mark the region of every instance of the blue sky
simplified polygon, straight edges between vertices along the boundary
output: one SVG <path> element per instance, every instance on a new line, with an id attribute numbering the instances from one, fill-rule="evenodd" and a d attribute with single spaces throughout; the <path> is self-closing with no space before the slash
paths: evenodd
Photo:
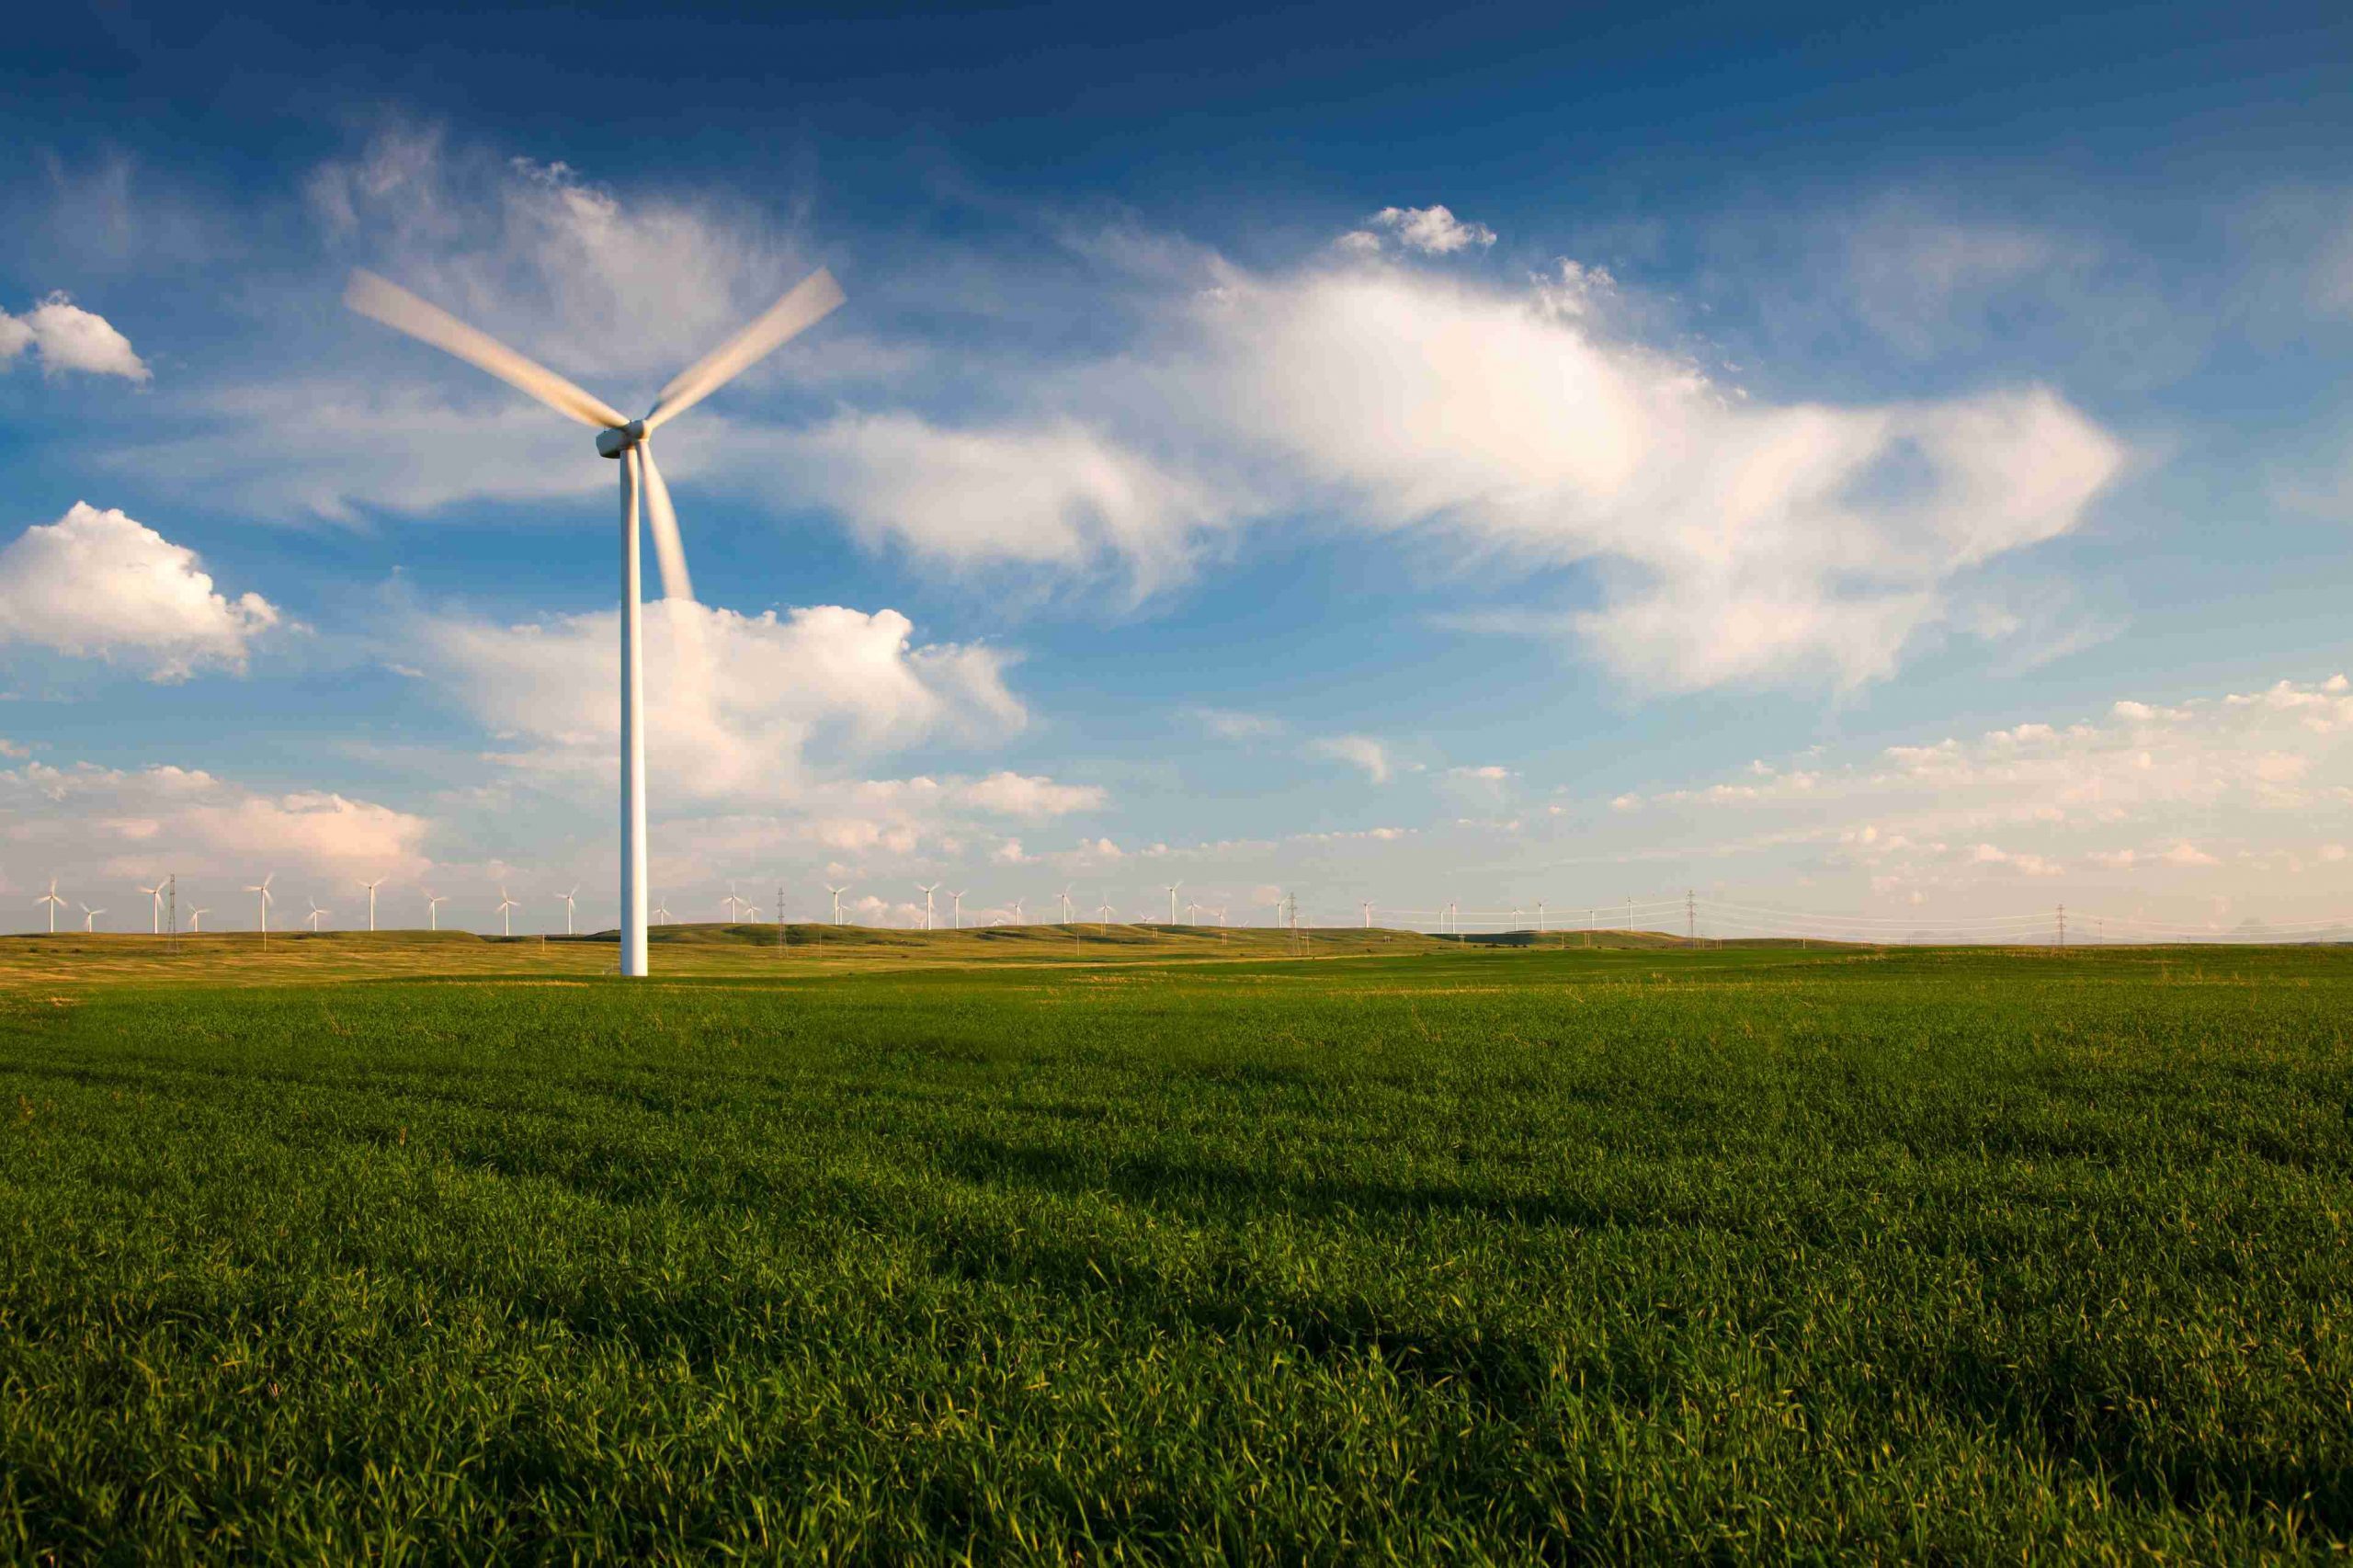
<path id="1" fill-rule="evenodd" d="M 585 921 L 612 920 L 612 476 L 579 431 L 480 374 L 341 309 L 349 269 L 378 269 L 629 408 L 819 263 L 844 280 L 845 309 L 664 434 L 717 676 L 698 686 L 654 632 L 654 884 L 678 915 L 711 918 L 731 879 L 807 916 L 845 880 L 871 919 L 906 920 L 915 882 L 945 879 L 983 917 L 1059 892 L 1140 916 L 1170 881 L 1235 919 L 1285 888 L 1313 915 L 1586 908 L 1698 889 L 1722 907 L 1814 909 L 1868 929 L 1978 929 L 2063 902 L 2153 930 L 2332 922 L 2353 903 L 2353 699 L 2343 687 L 2353 492 L 2353 181 L 2343 165 L 2353 26 L 2321 7 L 1784 13 L 1709 6 L 1560 20 L 1556 7 L 1141 19 L 1096 7 L 655 17 L 620 6 L 483 14 L 295 7 L 233 22 L 111 6 L 44 12 L 0 67 L 9 223 L 0 241 L 0 840 L 1 926 L 31 927 L 47 881 L 119 922 L 157 871 L 245 924 L 234 890 L 267 869 L 347 922 L 358 877 L 388 876 L 386 917 L 411 924 L 427 885 L 452 923 L 483 926 L 504 883 L 541 926 L 576 881 Z"/>

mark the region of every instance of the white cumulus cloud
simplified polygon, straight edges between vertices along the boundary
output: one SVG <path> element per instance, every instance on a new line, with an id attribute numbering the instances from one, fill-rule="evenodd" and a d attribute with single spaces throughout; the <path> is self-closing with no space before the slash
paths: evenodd
<path id="1" fill-rule="evenodd" d="M 1409 249 L 1429 255 L 1448 255 L 1469 248 L 1492 246 L 1498 236 L 1483 223 L 1463 222 L 1442 204 L 1423 208 L 1385 207 L 1370 220 L 1371 230 L 1388 233 Z M 1359 252 L 1367 249 L 1358 236 L 1378 242 L 1379 234 L 1369 231 L 1355 231 L 1344 239 L 1358 242 L 1347 247 Z"/>
<path id="2" fill-rule="evenodd" d="M 253 639 L 280 623 L 280 612 L 259 595 L 248 592 L 233 599 L 218 591 L 197 554 L 116 509 L 101 510 L 78 501 L 56 523 L 31 527 L 0 551 L 0 640 L 141 665 L 156 680 L 176 682 L 208 665 L 244 671 Z"/>
<path id="3" fill-rule="evenodd" d="M 103 317 L 74 304 L 64 292 L 51 293 L 19 317 L 0 310 L 0 365 L 5 365 L 28 349 L 36 354 L 45 373 L 71 371 L 119 377 L 142 384 L 151 380 L 153 374 L 124 335 Z"/>

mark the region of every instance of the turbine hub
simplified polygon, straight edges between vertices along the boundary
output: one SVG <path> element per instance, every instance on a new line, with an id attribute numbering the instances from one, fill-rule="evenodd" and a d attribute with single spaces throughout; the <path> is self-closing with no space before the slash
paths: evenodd
<path id="1" fill-rule="evenodd" d="M 631 421 L 624 426 L 599 430 L 596 437 L 597 449 L 603 458 L 618 460 L 624 451 L 642 441 L 647 434 L 642 419 Z"/>

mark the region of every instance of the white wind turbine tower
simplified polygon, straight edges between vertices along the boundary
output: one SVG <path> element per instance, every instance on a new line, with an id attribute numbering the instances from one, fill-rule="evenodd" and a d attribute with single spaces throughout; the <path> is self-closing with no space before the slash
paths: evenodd
<path id="1" fill-rule="evenodd" d="M 377 890 L 388 878 L 380 878 L 373 881 L 361 881 L 358 883 L 369 892 L 369 929 L 370 933 L 376 932 L 376 903 Z"/>
<path id="2" fill-rule="evenodd" d="M 1363 925 L 1365 928 L 1370 929 L 1371 925 L 1370 915 L 1374 905 L 1370 900 L 1361 901 L 1361 907 L 1363 914 Z"/>
<path id="3" fill-rule="evenodd" d="M 160 927 L 165 881 L 161 880 L 153 887 L 139 886 L 139 891 L 151 896 L 151 935 L 160 935 Z"/>
<path id="4" fill-rule="evenodd" d="M 961 929 L 961 901 L 970 890 L 964 892 L 954 892 L 950 893 L 952 907 L 952 915 L 954 928 Z"/>
<path id="5" fill-rule="evenodd" d="M 730 923 L 736 923 L 739 919 L 738 912 L 743 903 L 734 892 L 732 881 L 729 892 L 722 902 L 728 906 L 730 914 Z"/>
<path id="6" fill-rule="evenodd" d="M 274 897 L 270 892 L 270 884 L 274 878 L 274 873 L 266 874 L 263 883 L 247 886 L 242 891 L 256 893 L 259 915 L 259 929 L 266 940 L 267 930 L 267 915 Z"/>
<path id="7" fill-rule="evenodd" d="M 1012 906 L 1014 917 L 1012 924 L 1018 926 L 1025 924 L 1023 910 L 1024 901 L 1020 897 L 1013 900 Z"/>
<path id="8" fill-rule="evenodd" d="M 429 930 L 438 932 L 438 904 L 447 901 L 447 895 L 434 895 L 426 890 L 428 911 Z"/>
<path id="9" fill-rule="evenodd" d="M 308 920 L 314 935 L 320 931 L 320 922 L 330 913 L 316 904 L 314 900 L 305 899 L 309 905 Z"/>
<path id="10" fill-rule="evenodd" d="M 665 902 L 656 902 L 652 913 L 655 922 L 662 924 L 668 924 L 672 917 Z"/>
<path id="11" fill-rule="evenodd" d="M 837 926 L 842 925 L 840 900 L 843 892 L 848 891 L 849 885 L 846 884 L 838 887 L 829 884 L 820 884 L 824 886 L 832 897 L 833 908 L 833 924 Z"/>
<path id="12" fill-rule="evenodd" d="M 574 926 L 575 897 L 578 888 L 578 883 L 572 890 L 560 896 L 566 904 L 567 912 L 566 935 L 574 935 Z"/>
<path id="13" fill-rule="evenodd" d="M 1063 917 L 1063 925 L 1072 924 L 1072 910 L 1071 887 L 1067 885 L 1058 895 L 1062 905 Z"/>
<path id="14" fill-rule="evenodd" d="M 934 914 L 933 894 L 941 884 L 936 883 L 928 885 L 916 884 L 918 890 L 924 892 L 926 897 L 924 930 L 928 931 L 934 929 Z"/>
<path id="15" fill-rule="evenodd" d="M 36 899 L 37 905 L 44 904 L 48 905 L 49 922 L 49 934 L 55 935 L 55 924 L 57 909 L 68 902 L 62 899 L 56 892 L 57 879 L 51 878 L 47 892 Z"/>
<path id="16" fill-rule="evenodd" d="M 1545 933 L 1545 915 L 1546 907 L 1545 901 L 1540 899 L 1536 902 L 1537 922 L 1537 932 L 1540 937 Z"/>
<path id="17" fill-rule="evenodd" d="M 1108 925 L 1116 912 L 1108 903 L 1108 900 L 1098 906 L 1098 922 Z"/>
<path id="18" fill-rule="evenodd" d="M 500 890 L 501 893 L 501 901 L 494 911 L 502 915 L 504 922 L 503 935 L 511 937 L 511 909 L 520 906 L 518 903 L 510 898 L 503 885 Z"/>
<path id="19" fill-rule="evenodd" d="M 620 974 L 638 977 L 646 973 L 646 838 L 639 505 L 641 486 L 667 601 L 683 608 L 694 599 L 674 507 L 651 450 L 650 435 L 832 312 L 845 298 L 830 272 L 821 269 L 791 290 L 745 328 L 665 384 L 644 417 L 632 421 L 584 390 L 389 281 L 365 270 L 354 270 L 344 298 L 350 309 L 458 357 L 596 430 L 598 455 L 619 460 L 621 534 L 620 631 Z M 674 611 L 673 624 L 684 641 L 691 622 Z"/>
<path id="20" fill-rule="evenodd" d="M 201 934 L 201 918 L 210 911 L 207 908 L 191 908 L 190 915 L 190 928 L 192 933 Z"/>
<path id="21" fill-rule="evenodd" d="M 81 905 L 85 916 L 85 934 L 94 934 L 94 923 L 97 916 L 107 912 L 103 908 L 94 909 L 86 905 Z"/>
<path id="22" fill-rule="evenodd" d="M 1169 905 L 1169 924 L 1173 926 L 1177 924 L 1176 893 L 1182 885 L 1181 881 L 1179 883 L 1166 885 Z"/>
<path id="23" fill-rule="evenodd" d="M 1186 923 L 1188 926 L 1198 925 L 1197 915 L 1199 907 L 1197 901 L 1188 901 L 1186 906 L 1187 918 Z"/>

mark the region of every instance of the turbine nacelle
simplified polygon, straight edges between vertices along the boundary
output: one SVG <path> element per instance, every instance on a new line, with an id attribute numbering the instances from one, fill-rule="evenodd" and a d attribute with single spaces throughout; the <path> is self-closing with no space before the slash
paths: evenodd
<path id="1" fill-rule="evenodd" d="M 631 420 L 625 425 L 599 430 L 596 437 L 596 446 L 599 455 L 607 459 L 617 460 L 629 449 L 642 442 L 647 435 L 644 420 Z"/>

